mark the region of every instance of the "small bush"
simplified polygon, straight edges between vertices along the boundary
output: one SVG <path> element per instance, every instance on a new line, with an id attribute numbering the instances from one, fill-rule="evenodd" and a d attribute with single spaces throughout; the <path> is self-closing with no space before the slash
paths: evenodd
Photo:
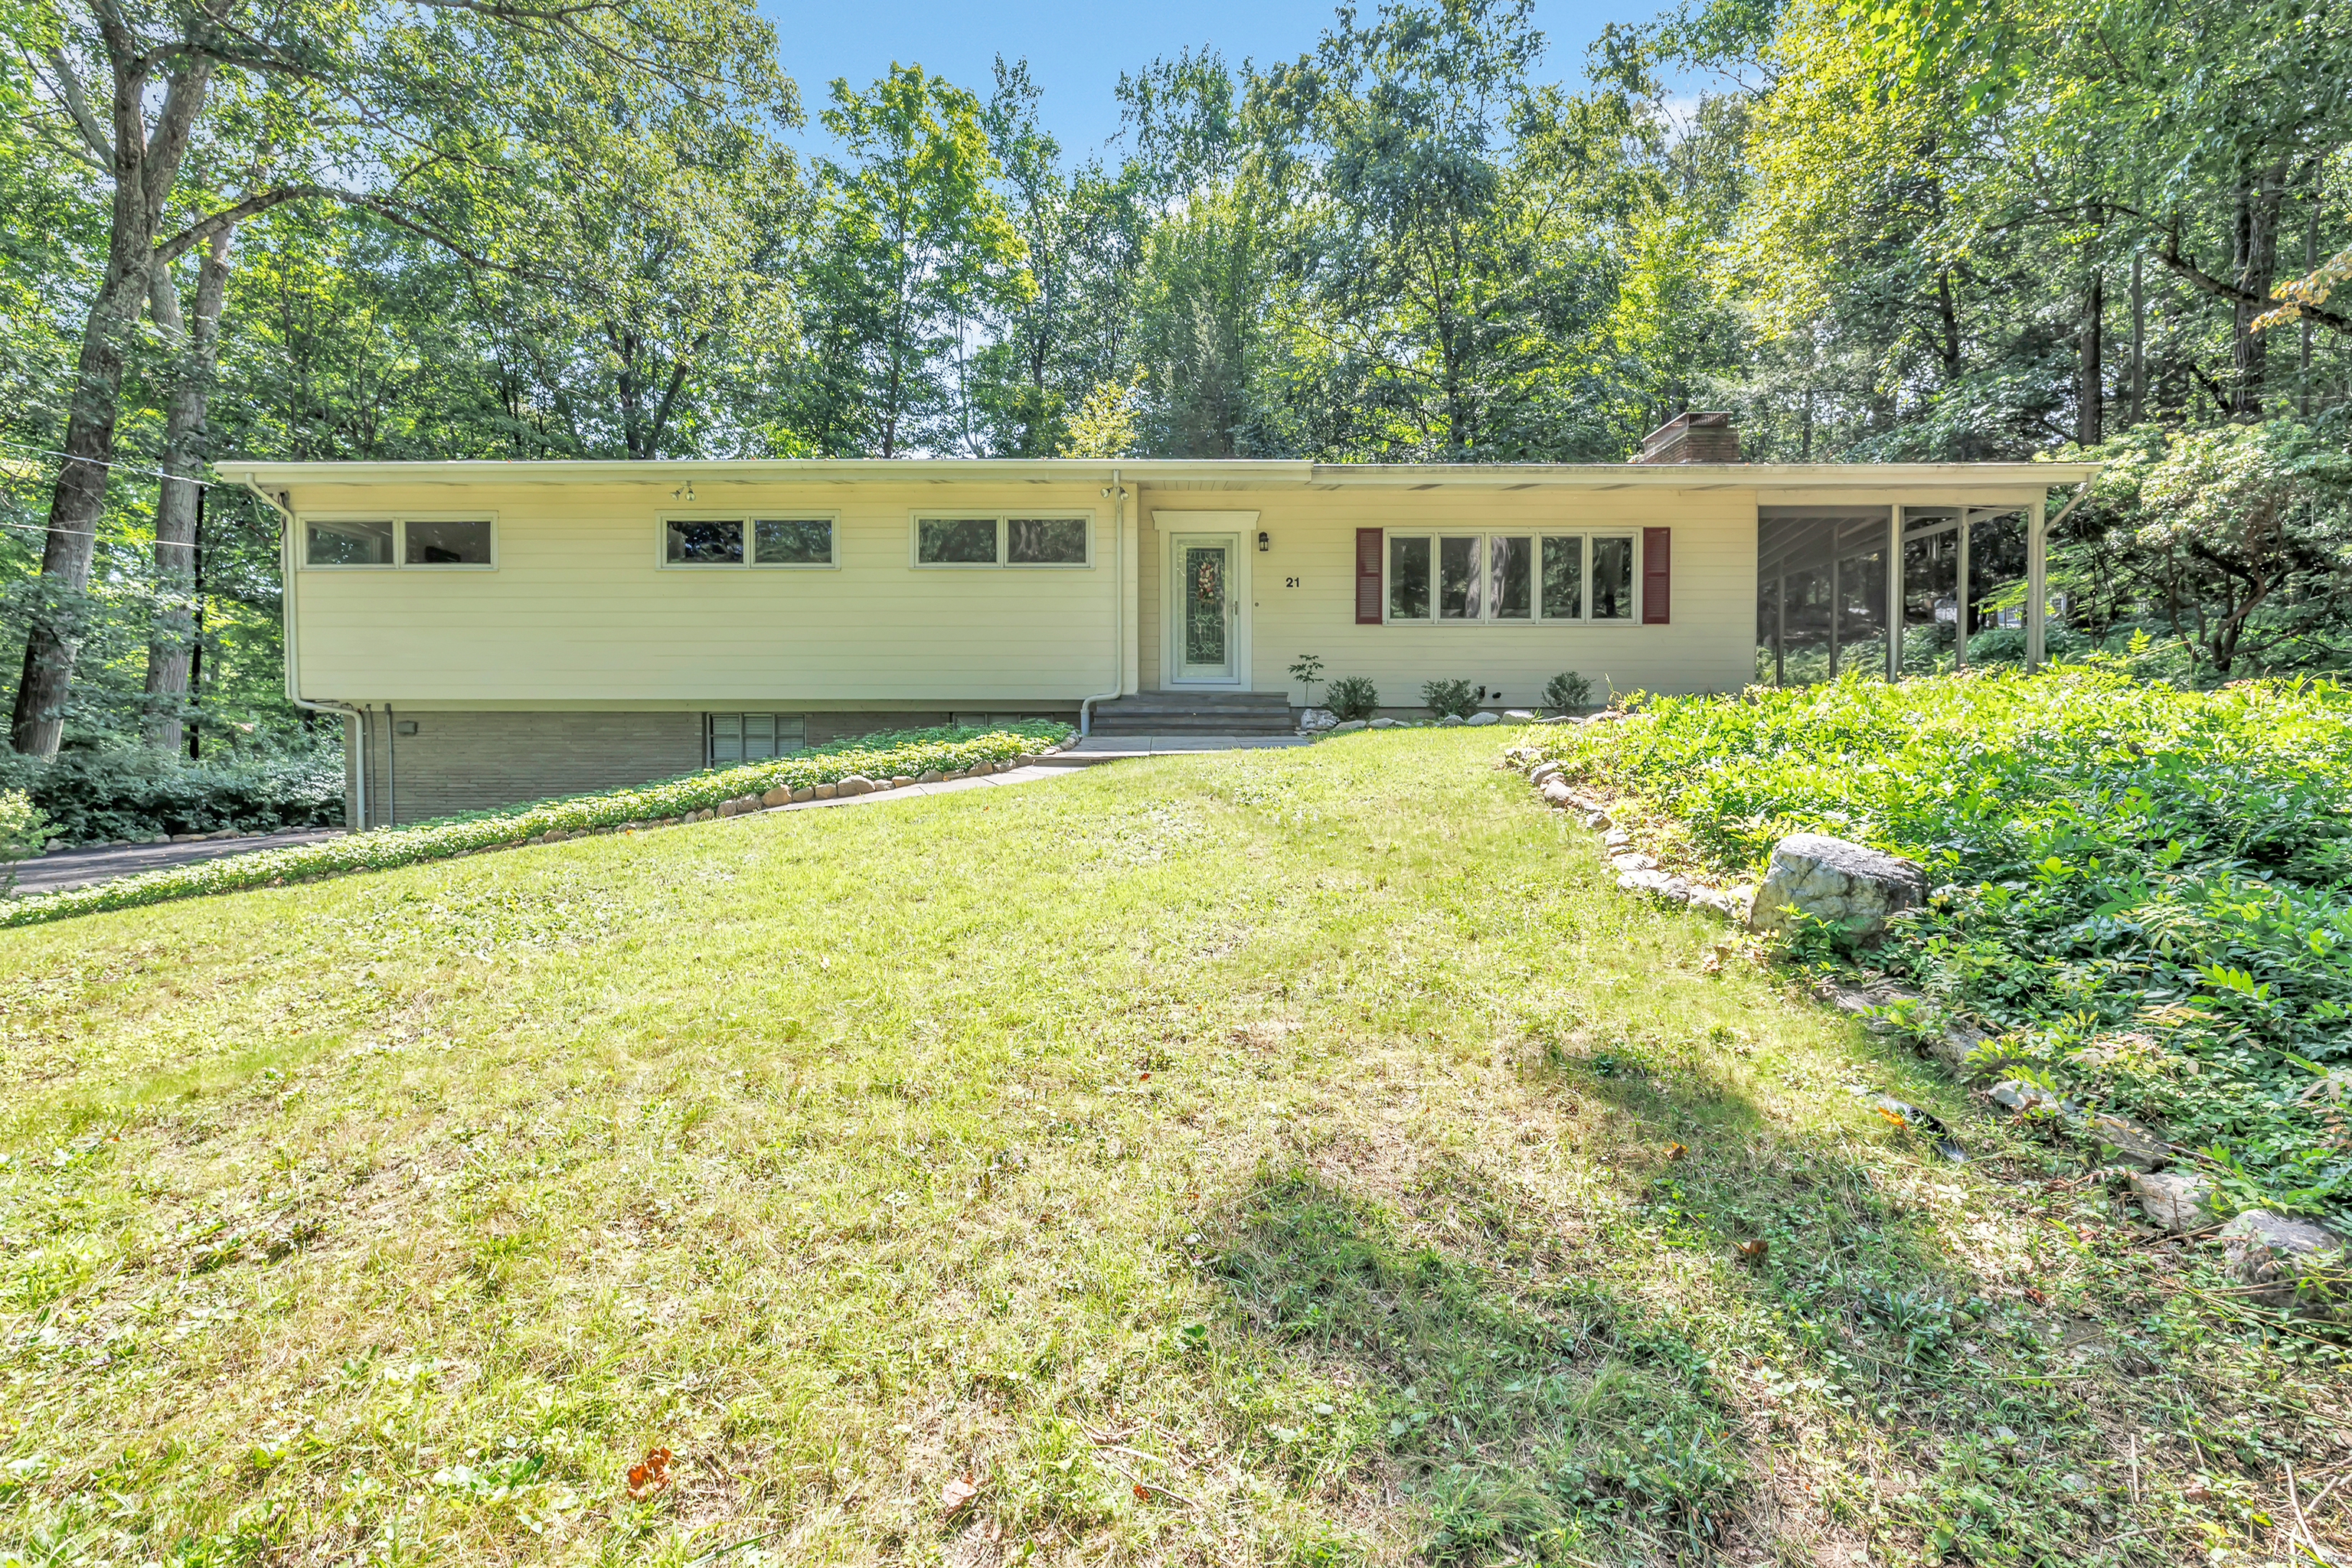
<path id="1" fill-rule="evenodd" d="M 1433 714 L 1442 717 L 1447 715 L 1466 718 L 1476 710 L 1476 701 L 1471 683 L 1459 679 L 1433 679 L 1422 687 L 1423 698 Z"/>
<path id="2" fill-rule="evenodd" d="M 1578 672 L 1565 671 L 1552 677 L 1544 689 L 1545 704 L 1553 712 L 1565 713 L 1588 706 L 1591 689 L 1591 680 Z"/>
<path id="3" fill-rule="evenodd" d="M 48 822 L 24 790 L 0 792 L 0 891 L 14 886 L 14 863 L 40 850 L 46 839 Z"/>
<path id="4" fill-rule="evenodd" d="M 1332 680 L 1326 689 L 1325 707 L 1341 721 L 1369 720 L 1378 712 L 1380 698 L 1374 683 L 1366 677 L 1346 677 Z"/>

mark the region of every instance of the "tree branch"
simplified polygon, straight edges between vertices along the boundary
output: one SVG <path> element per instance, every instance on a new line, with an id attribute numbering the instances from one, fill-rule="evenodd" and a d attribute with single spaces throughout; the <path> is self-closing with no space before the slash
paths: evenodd
<path id="1" fill-rule="evenodd" d="M 113 146 L 84 98 L 76 72 L 61 48 L 51 48 L 49 62 L 57 76 L 59 94 L 74 123 L 90 150 L 104 167 L 111 168 L 114 157 Z"/>

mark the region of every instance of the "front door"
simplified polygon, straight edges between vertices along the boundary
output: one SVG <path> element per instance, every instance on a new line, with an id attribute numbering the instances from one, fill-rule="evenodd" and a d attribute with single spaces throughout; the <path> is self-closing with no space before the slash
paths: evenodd
<path id="1" fill-rule="evenodd" d="M 1171 622 L 1174 632 L 1175 681 L 1227 684 L 1238 679 L 1238 605 L 1234 574 L 1239 542 L 1235 534 L 1179 535 L 1171 537 Z"/>

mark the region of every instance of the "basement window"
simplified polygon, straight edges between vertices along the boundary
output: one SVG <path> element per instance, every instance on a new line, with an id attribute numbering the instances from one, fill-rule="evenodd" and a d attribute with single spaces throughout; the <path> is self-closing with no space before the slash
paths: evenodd
<path id="1" fill-rule="evenodd" d="M 716 766 L 782 756 L 805 749 L 805 716 L 768 713 L 712 713 L 706 715 L 706 765 Z"/>

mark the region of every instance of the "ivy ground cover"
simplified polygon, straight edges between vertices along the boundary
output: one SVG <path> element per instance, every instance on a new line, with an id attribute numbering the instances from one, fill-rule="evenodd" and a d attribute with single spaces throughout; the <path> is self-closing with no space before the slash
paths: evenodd
<path id="1" fill-rule="evenodd" d="M 2347 1222 L 2352 1210 L 2352 694 L 2331 681 L 2247 681 L 2212 691 L 2183 690 L 2096 664 L 1911 680 L 1895 686 L 1864 679 L 1719 698 L 1659 698 L 1634 721 L 1586 729 L 1555 742 L 1564 763 L 1629 791 L 1678 825 L 1690 856 L 1729 874 L 1759 876 L 1775 839 L 1793 830 L 1822 831 L 1919 859 L 1940 889 L 1873 962 L 1912 978 L 1937 1003 L 1994 1026 L 2007 1071 L 2162 1123 L 2220 1179 L 2222 1210 L 2258 1206 Z"/>
<path id="2" fill-rule="evenodd" d="M 1917 1064 L 1728 947 L 1719 924 L 1621 898 L 1576 828 L 1494 764 L 1515 731 L 1362 732 L 1304 749 L 1149 759 L 1029 784 L 581 839 L 0 932 L 0 1560 L 46 1563 L 1407 1564 L 1986 1562 L 2168 1568 L 2287 1556 L 2285 1483 L 2352 1464 L 2336 1352 L 2237 1321 L 2204 1256 L 2142 1246 L 2101 1194 Z M 1953 1168 L 1852 1091 L 1934 1107 L 1979 1155 Z M 2334 1510 L 2316 1521 L 2323 1548 L 2352 1549 Z"/>

